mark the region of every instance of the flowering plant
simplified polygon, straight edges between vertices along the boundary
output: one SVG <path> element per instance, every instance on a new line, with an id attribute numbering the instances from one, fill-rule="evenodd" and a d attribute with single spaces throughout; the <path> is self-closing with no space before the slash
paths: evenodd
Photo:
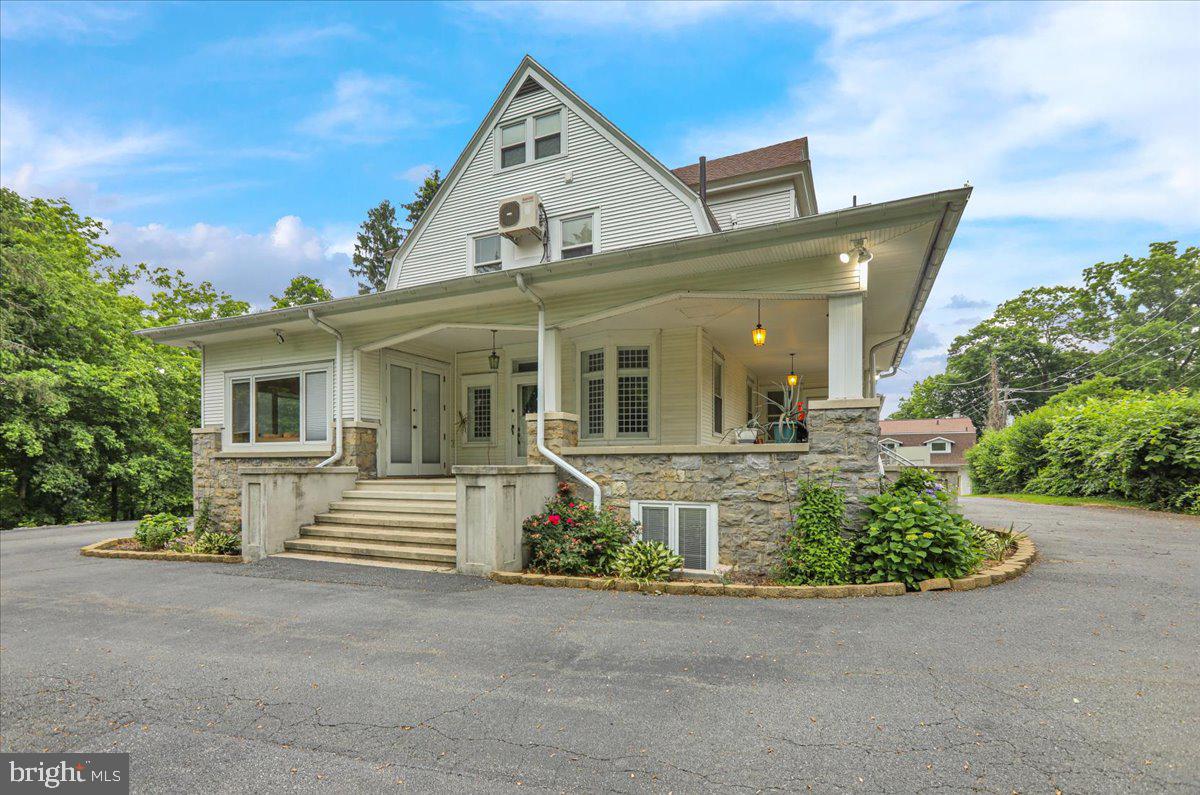
<path id="1" fill-rule="evenodd" d="M 601 575 L 610 573 L 618 551 L 632 540 L 637 530 L 637 523 L 620 518 L 612 508 L 596 512 L 590 503 L 575 500 L 568 484 L 560 482 L 556 495 L 547 503 L 545 511 L 527 518 L 523 523 L 523 533 L 530 550 L 530 569 L 547 573 L 577 575 Z"/>

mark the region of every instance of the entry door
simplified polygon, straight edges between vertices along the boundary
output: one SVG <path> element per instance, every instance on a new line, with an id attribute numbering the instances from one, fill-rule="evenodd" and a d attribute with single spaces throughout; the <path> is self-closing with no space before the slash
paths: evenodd
<path id="1" fill-rule="evenodd" d="M 400 360 L 387 361 L 385 379 L 388 408 L 387 445 L 384 472 L 391 476 L 441 475 L 445 473 L 445 427 L 444 394 L 446 386 L 446 372 L 438 367 Z"/>
<path id="2" fill-rule="evenodd" d="M 537 387 L 536 380 L 514 383 L 515 391 L 512 413 L 514 414 L 511 425 L 511 431 L 515 436 L 515 444 L 510 449 L 515 450 L 515 463 L 524 464 L 527 459 L 528 433 L 525 418 L 529 414 L 537 412 Z"/>

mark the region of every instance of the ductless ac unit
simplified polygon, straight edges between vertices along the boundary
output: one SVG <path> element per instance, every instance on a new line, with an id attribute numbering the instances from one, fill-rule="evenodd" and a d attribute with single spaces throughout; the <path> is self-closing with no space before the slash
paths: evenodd
<path id="1" fill-rule="evenodd" d="M 535 192 L 505 199 L 500 202 L 498 214 L 498 230 L 500 234 L 519 244 L 527 235 L 539 240 L 543 237 L 541 202 L 539 195 Z"/>

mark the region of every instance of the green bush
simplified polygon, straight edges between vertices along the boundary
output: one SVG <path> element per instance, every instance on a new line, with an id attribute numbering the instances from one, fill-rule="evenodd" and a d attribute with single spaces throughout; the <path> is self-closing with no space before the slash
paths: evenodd
<path id="1" fill-rule="evenodd" d="M 949 510 L 949 495 L 939 484 L 917 489 L 911 485 L 918 480 L 914 476 L 867 501 L 867 505 L 872 515 L 858 539 L 853 556 L 853 571 L 858 580 L 869 583 L 900 581 L 913 590 L 921 580 L 942 577 L 961 577 L 972 572 L 983 558 L 973 541 L 970 522 Z"/>
<path id="2" fill-rule="evenodd" d="M 160 550 L 173 539 L 187 532 L 187 519 L 168 513 L 160 513 L 144 517 L 139 523 L 134 533 L 134 537 L 145 550 Z"/>
<path id="3" fill-rule="evenodd" d="M 193 533 L 198 537 L 206 533 L 220 531 L 220 528 L 212 516 L 211 499 L 205 496 L 201 501 L 193 523 Z"/>
<path id="4" fill-rule="evenodd" d="M 616 555 L 612 571 L 621 578 L 649 582 L 665 581 L 673 570 L 682 567 L 685 559 L 657 541 L 639 541 L 620 548 Z"/>
<path id="5" fill-rule="evenodd" d="M 195 543 L 190 550 L 200 554 L 232 555 L 241 553 L 240 536 L 229 533 L 210 531 L 197 534 Z"/>
<path id="6" fill-rule="evenodd" d="M 544 512 L 527 518 L 523 523 L 523 535 L 529 545 L 531 570 L 556 574 L 579 575 L 601 575 L 611 573 L 618 551 L 630 543 L 637 530 L 635 522 L 618 517 L 613 507 L 596 512 L 590 503 L 575 500 L 567 484 L 560 483 L 557 494 L 548 503 Z"/>
<path id="7" fill-rule="evenodd" d="M 1013 532 L 1011 528 L 1007 531 L 994 531 L 971 522 L 967 522 L 967 527 L 973 545 L 981 557 L 988 560 L 1001 561 L 1006 557 L 1009 551 L 1015 544 L 1020 534 Z"/>
<path id="8" fill-rule="evenodd" d="M 845 507 L 842 493 L 831 486 L 808 480 L 799 480 L 798 485 L 798 504 L 793 511 L 793 526 L 786 538 L 781 562 L 776 579 L 789 584 L 833 585 L 848 582 L 851 546 L 841 535 Z"/>

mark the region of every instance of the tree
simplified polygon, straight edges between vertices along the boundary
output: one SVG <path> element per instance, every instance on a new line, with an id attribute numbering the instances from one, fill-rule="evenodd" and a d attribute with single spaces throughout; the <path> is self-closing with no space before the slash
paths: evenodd
<path id="1" fill-rule="evenodd" d="M 442 184 L 440 170 L 435 168 L 431 173 L 427 175 L 417 189 L 414 200 L 400 206 L 407 211 L 405 221 L 409 225 L 405 231 L 405 236 L 410 232 L 426 211 Z"/>
<path id="2" fill-rule="evenodd" d="M 377 207 L 370 209 L 357 237 L 350 274 L 358 279 L 359 293 L 379 292 L 385 289 L 390 268 L 391 256 L 402 242 L 402 234 L 396 223 L 395 210 L 386 198 Z"/>
<path id="3" fill-rule="evenodd" d="M 333 295 L 319 279 L 305 275 L 297 275 L 291 281 L 280 296 L 270 295 L 273 302 L 272 309 L 279 309 L 333 300 Z"/>

